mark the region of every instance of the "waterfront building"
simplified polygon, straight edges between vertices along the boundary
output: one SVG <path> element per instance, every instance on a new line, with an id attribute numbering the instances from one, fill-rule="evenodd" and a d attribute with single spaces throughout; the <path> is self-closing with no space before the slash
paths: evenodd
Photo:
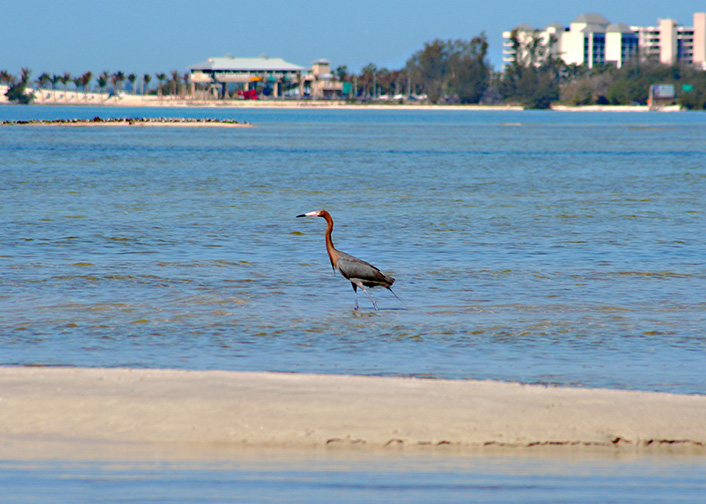
<path id="1" fill-rule="evenodd" d="M 339 98 L 342 96 L 344 84 L 331 72 L 329 60 L 321 59 L 313 62 L 312 69 L 304 79 L 310 91 L 311 97 L 317 99 L 328 98 Z"/>
<path id="2" fill-rule="evenodd" d="M 612 64 L 620 68 L 627 60 L 639 56 L 669 64 L 683 63 L 697 65 L 706 70 L 706 13 L 694 13 L 692 27 L 685 27 L 670 19 L 659 20 L 658 25 L 649 27 L 629 26 L 623 23 L 611 23 L 600 14 L 583 14 L 574 20 L 567 28 L 557 23 L 552 23 L 542 30 L 535 29 L 527 25 L 519 25 L 515 30 L 504 32 L 504 49 L 503 62 L 510 63 L 517 58 L 521 61 L 526 61 L 527 54 L 517 55 L 511 39 L 514 33 L 520 43 L 520 49 L 524 54 L 529 50 L 527 41 L 538 40 L 551 47 L 545 56 L 561 57 L 567 64 L 585 65 L 590 68 L 606 64 Z M 533 64 L 540 64 L 543 60 L 537 60 Z"/>
<path id="3" fill-rule="evenodd" d="M 311 69 L 287 62 L 280 58 L 270 58 L 264 55 L 256 58 L 238 58 L 228 55 L 224 57 L 215 57 L 189 67 L 190 73 L 191 95 L 195 97 L 198 85 L 201 92 L 206 91 L 210 98 L 228 98 L 236 93 L 248 98 L 257 98 L 256 90 L 272 97 L 281 97 L 286 94 L 299 97 L 310 96 L 314 98 L 340 98 L 345 86 L 331 71 L 329 61 L 324 59 L 314 61 Z"/>
<path id="4" fill-rule="evenodd" d="M 192 88 L 192 96 L 197 83 L 209 87 L 209 91 L 223 97 L 228 97 L 228 90 L 231 85 L 239 85 L 243 91 L 249 91 L 252 84 L 260 82 L 265 84 L 274 96 L 280 96 L 287 88 L 298 87 L 303 90 L 304 79 L 302 75 L 307 69 L 279 58 L 270 58 L 265 55 L 254 58 L 236 58 L 228 54 L 227 56 L 210 58 L 203 62 L 190 66 L 190 81 Z"/>
<path id="5" fill-rule="evenodd" d="M 523 49 L 519 55 L 519 61 L 522 65 L 539 64 L 549 57 L 557 58 L 561 56 L 560 49 L 560 41 L 564 31 L 564 27 L 558 23 L 552 23 L 543 30 L 538 30 L 528 25 L 524 24 L 520 25 L 513 30 L 518 44 Z M 505 39 L 504 48 L 504 60 L 508 63 L 514 60 L 516 53 L 511 40 L 512 32 L 504 32 L 503 35 Z M 548 52 L 538 53 L 532 49 L 539 46 L 547 48 Z"/>
<path id="6" fill-rule="evenodd" d="M 660 19 L 656 26 L 642 27 L 635 26 L 631 28 L 639 35 L 641 51 L 647 56 L 666 64 L 674 64 L 678 62 L 683 62 L 689 64 L 694 64 L 706 69 L 706 13 L 694 13 L 693 18 L 693 26 L 689 27 L 680 25 L 673 19 Z"/>

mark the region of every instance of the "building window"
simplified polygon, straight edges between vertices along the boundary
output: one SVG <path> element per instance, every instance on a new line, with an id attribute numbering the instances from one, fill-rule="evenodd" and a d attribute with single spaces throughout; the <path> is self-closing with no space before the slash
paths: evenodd
<path id="1" fill-rule="evenodd" d="M 593 55 L 592 53 L 593 60 L 593 64 L 601 64 L 601 65 L 605 63 L 605 36 L 602 34 L 593 34 Z"/>

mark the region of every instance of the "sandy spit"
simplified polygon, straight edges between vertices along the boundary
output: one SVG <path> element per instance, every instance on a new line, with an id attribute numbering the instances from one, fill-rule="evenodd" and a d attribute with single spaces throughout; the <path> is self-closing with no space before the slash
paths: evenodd
<path id="1" fill-rule="evenodd" d="M 93 120 L 40 120 L 18 121 L 4 121 L 0 122 L 0 126 L 50 126 L 73 127 L 190 127 L 243 128 L 254 127 L 250 124 L 231 121 L 200 119 L 172 118 L 167 119 L 161 118 L 136 118 L 102 119 L 98 118 Z"/>
<path id="2" fill-rule="evenodd" d="M 612 450 L 687 452 L 706 456 L 706 396 L 594 389 L 560 388 L 493 382 L 245 372 L 19 367 L 0 367 L 0 452 L 9 447 L 29 453 L 37 443 L 166 443 L 172 446 L 208 446 L 317 449 L 348 448 L 385 449 L 428 449 L 450 448 L 472 450 L 503 447 L 504 451 L 512 452 L 550 446 L 572 451 L 601 447 Z"/>

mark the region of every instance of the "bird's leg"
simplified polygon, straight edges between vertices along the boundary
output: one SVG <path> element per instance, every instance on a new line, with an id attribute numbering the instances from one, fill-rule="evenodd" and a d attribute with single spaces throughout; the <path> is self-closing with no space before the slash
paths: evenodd
<path id="1" fill-rule="evenodd" d="M 358 303 L 357 292 L 357 288 L 356 284 L 352 283 L 352 286 L 354 291 L 355 299 L 354 310 L 358 310 L 359 306 Z"/>
<path id="2" fill-rule="evenodd" d="M 363 285 L 359 285 L 359 286 L 372 303 L 376 311 L 378 311 L 378 309 L 377 305 L 375 301 L 367 291 Z"/>

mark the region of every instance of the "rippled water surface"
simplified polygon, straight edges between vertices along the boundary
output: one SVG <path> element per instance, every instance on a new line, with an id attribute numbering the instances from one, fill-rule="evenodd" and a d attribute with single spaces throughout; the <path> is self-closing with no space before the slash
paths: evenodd
<path id="1" fill-rule="evenodd" d="M 0 119 L 113 116 L 228 117 L 256 124 L 253 129 L 0 127 L 0 364 L 149 367 L 343 373 L 484 379 L 706 394 L 706 199 L 706 114 L 696 113 L 562 113 L 558 112 L 182 110 L 1 107 Z M 382 289 L 371 291 L 381 309 L 376 312 L 363 294 L 356 312 L 350 283 L 331 270 L 324 247 L 324 220 L 295 218 L 298 213 L 327 208 L 335 219 L 335 246 L 374 264 L 397 279 L 394 288 L 401 301 Z"/>
<path id="2" fill-rule="evenodd" d="M 73 503 L 79 502 L 128 503 L 162 502 L 179 503 L 269 503 L 278 502 L 310 504 L 325 503 L 461 503 L 478 502 L 495 504 L 539 502 L 544 503 L 697 503 L 703 502 L 703 489 L 706 473 L 703 458 L 613 459 L 487 456 L 483 457 L 435 456 L 410 456 L 402 458 L 392 456 L 316 454 L 296 458 L 265 456 L 238 461 L 214 460 L 196 462 L 126 461 L 68 461 L 0 462 L 0 482 L 5 496 L 11 496 L 11 503 Z"/>

